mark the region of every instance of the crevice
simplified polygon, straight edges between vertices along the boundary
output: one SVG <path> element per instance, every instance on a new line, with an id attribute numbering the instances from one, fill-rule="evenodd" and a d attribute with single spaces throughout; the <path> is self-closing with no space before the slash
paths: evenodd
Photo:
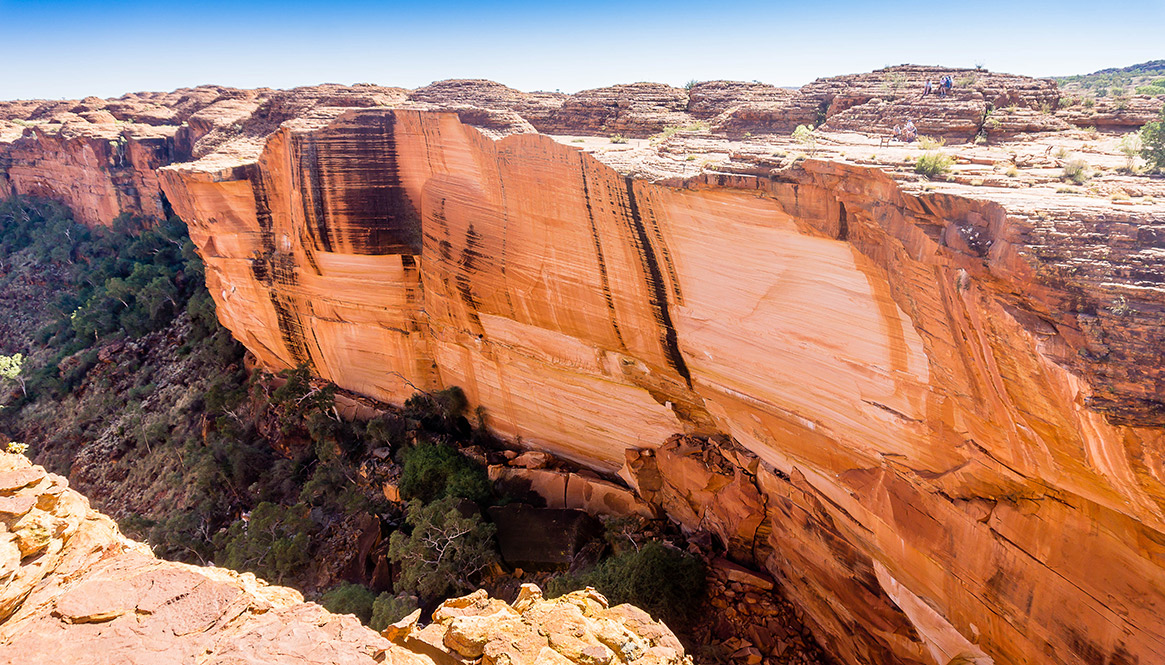
<path id="1" fill-rule="evenodd" d="M 655 312 L 655 317 L 661 328 L 661 343 L 664 352 L 671 366 L 684 380 L 688 388 L 692 387 L 690 372 L 678 346 L 678 337 L 670 315 L 666 285 L 655 252 L 642 221 L 634 189 L 634 180 L 629 176 L 624 179 L 628 203 L 628 220 L 634 235 L 632 239 L 639 253 L 647 284 L 650 303 Z"/>

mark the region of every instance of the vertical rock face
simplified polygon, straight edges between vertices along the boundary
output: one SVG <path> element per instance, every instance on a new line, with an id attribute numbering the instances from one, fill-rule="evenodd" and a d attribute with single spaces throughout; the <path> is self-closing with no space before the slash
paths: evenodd
<path id="1" fill-rule="evenodd" d="M 1095 209 L 1035 210 L 1033 200 L 1003 192 L 995 202 L 944 194 L 908 194 L 881 171 L 815 160 L 758 175 L 711 175 L 666 185 L 633 180 L 580 150 L 531 133 L 491 139 L 449 113 L 368 109 L 286 124 L 268 139 L 256 163 L 229 167 L 214 159 L 161 169 L 162 187 L 199 246 L 222 321 L 270 368 L 305 364 L 339 386 L 395 402 L 421 390 L 460 385 L 496 431 L 631 480 L 641 495 L 689 527 L 715 530 L 738 557 L 764 562 L 803 607 L 829 650 L 852 663 L 940 663 L 963 657 L 973 662 L 1152 663 L 1165 653 L 1165 456 L 1160 238 L 1165 216 Z"/>
<path id="2" fill-rule="evenodd" d="M 98 125 L 83 123 L 28 128 L 3 156 L 6 168 L 0 179 L 0 197 L 18 194 L 57 199 L 69 205 L 78 220 L 90 225 L 107 224 L 123 212 L 152 217 L 165 217 L 155 169 L 173 162 L 173 140 L 176 128 L 144 126 L 125 129 L 111 122 Z"/>

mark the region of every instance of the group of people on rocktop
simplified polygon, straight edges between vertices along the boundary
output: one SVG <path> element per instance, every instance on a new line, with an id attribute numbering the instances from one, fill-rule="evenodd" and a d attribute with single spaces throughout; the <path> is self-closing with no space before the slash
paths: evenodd
<path id="1" fill-rule="evenodd" d="M 912 142 L 917 139 L 917 130 L 911 119 L 908 118 L 904 126 L 896 125 L 894 126 L 893 133 L 894 139 L 903 142 Z"/>
<path id="2" fill-rule="evenodd" d="M 893 130 L 893 139 L 904 142 L 912 142 L 917 139 L 917 130 L 911 119 L 907 119 L 904 126 L 896 125 Z M 938 82 L 938 89 L 937 93 L 939 97 L 945 97 L 949 95 L 953 87 L 953 78 L 949 75 L 944 75 Z M 933 81 L 928 79 L 924 85 L 922 97 L 925 97 L 933 93 L 935 86 Z"/>
<path id="3" fill-rule="evenodd" d="M 945 75 L 940 80 L 938 84 L 938 96 L 945 97 L 949 94 L 953 87 L 953 78 L 949 75 Z M 929 79 L 925 82 L 922 95 L 920 96 L 925 97 L 933 92 L 934 88 L 933 82 Z"/>

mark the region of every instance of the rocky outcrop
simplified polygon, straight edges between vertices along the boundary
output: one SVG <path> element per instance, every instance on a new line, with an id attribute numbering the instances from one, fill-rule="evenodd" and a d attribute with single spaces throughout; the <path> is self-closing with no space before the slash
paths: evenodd
<path id="1" fill-rule="evenodd" d="M 943 663 L 960 655 L 981 661 L 1086 663 L 1102 658 L 1148 659 L 1162 651 L 1160 536 L 1163 523 L 1161 366 L 1162 270 L 1155 239 L 1165 219 L 1158 206 L 1129 212 L 1078 200 L 1068 207 L 1019 191 L 966 188 L 932 192 L 902 186 L 879 170 L 826 161 L 768 162 L 759 154 L 720 173 L 653 183 L 628 178 L 593 156 L 544 136 L 521 134 L 494 140 L 449 114 L 371 109 L 344 113 L 327 123 L 290 123 L 273 134 L 256 164 L 221 170 L 212 162 L 163 168 L 163 186 L 201 249 L 223 322 L 270 368 L 304 363 L 344 388 L 395 402 L 417 390 L 460 385 L 496 432 L 602 471 L 623 471 L 645 498 L 688 527 L 715 530 L 737 558 L 762 562 L 801 606 L 828 650 L 852 663 Z M 1123 562 L 1101 576 L 1089 561 Z"/>
<path id="2" fill-rule="evenodd" d="M 626 604 L 611 608 L 602 596 L 589 590 L 545 601 L 535 586 L 527 584 L 513 606 L 478 593 L 445 602 L 435 613 L 431 625 L 416 627 L 417 615 L 379 636 L 349 615 L 332 615 L 291 589 L 268 585 L 250 574 L 156 560 L 147 546 L 123 538 L 111 520 L 90 510 L 84 497 L 67 488 L 65 480 L 30 464 L 21 456 L 0 452 L 0 664 L 137 663 L 389 663 L 399 665 L 442 665 L 455 662 L 480 662 L 484 665 L 548 663 L 674 665 L 690 663 L 672 632 L 639 610 Z"/>
<path id="3" fill-rule="evenodd" d="M 1058 111 L 1056 115 L 1067 122 L 1080 127 L 1090 127 L 1112 131 L 1135 131 L 1145 124 L 1157 120 L 1161 110 L 1165 105 L 1165 96 L 1136 95 L 1125 99 L 1105 97 L 1090 100 L 1090 104 L 1077 103 Z"/>
<path id="4" fill-rule="evenodd" d="M 397 644 L 416 652 L 429 654 L 438 665 L 475 662 L 484 665 L 593 665 L 597 663 L 649 665 L 691 665 L 691 660 L 683 655 L 683 647 L 668 629 L 637 608 L 626 604 L 610 607 L 606 599 L 590 588 L 550 600 L 544 599 L 541 590 L 533 584 L 523 584 L 513 605 L 489 598 L 484 591 L 444 602 L 434 611 L 432 624 L 418 630 L 415 623 L 420 611 L 386 629 L 385 634 Z"/>

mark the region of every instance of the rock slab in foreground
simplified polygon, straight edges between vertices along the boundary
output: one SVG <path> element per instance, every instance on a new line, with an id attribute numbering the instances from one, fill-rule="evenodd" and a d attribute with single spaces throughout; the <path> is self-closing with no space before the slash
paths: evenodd
<path id="1" fill-rule="evenodd" d="M 31 464 L 22 456 L 0 452 L 0 664 L 90 664 L 281 663 L 434 665 L 477 646 L 488 651 L 483 663 L 610 663 L 679 664 L 689 662 L 671 631 L 628 605 L 609 608 L 598 594 L 577 593 L 552 601 L 542 601 L 536 588 L 527 588 L 513 607 L 479 593 L 443 604 L 431 626 L 399 630 L 397 644 L 366 628 L 350 615 L 333 615 L 291 589 L 269 585 L 253 575 L 156 559 L 147 546 L 123 537 L 110 519 L 90 509 L 87 499 L 68 488 L 66 480 Z M 500 634 L 512 635 L 512 641 L 492 638 Z"/>

